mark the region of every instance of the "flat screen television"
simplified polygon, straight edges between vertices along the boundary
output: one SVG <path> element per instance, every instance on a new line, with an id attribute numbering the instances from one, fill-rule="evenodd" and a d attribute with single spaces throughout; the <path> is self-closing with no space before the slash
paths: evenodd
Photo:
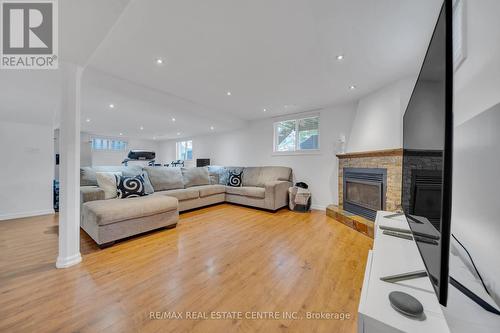
<path id="1" fill-rule="evenodd" d="M 429 278 L 439 301 L 445 307 L 447 302 L 449 283 L 487 311 L 500 316 L 499 311 L 451 276 L 449 276 L 449 254 L 451 230 L 452 183 L 453 123 L 453 71 L 452 38 L 452 0 L 445 0 L 440 12 L 424 61 L 403 118 L 403 147 L 402 208 L 425 266 L 425 273 Z M 400 280 L 420 276 L 420 272 L 413 272 L 396 277 Z"/>
<path id="2" fill-rule="evenodd" d="M 452 168 L 452 139 L 453 122 L 452 117 L 453 75 L 451 7 L 451 1 L 444 1 L 420 72 L 403 118 L 403 162 L 402 207 L 423 261 L 428 275 L 440 303 L 446 307 L 448 288 L 448 270 L 450 235 Z"/>

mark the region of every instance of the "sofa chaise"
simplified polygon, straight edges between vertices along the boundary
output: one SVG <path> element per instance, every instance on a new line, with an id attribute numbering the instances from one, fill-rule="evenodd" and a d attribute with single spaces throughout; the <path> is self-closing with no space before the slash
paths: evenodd
<path id="1" fill-rule="evenodd" d="M 103 166 L 101 167 L 81 167 L 80 172 L 81 227 L 101 247 L 111 245 L 114 241 L 156 229 L 175 226 L 180 212 L 214 204 L 226 202 L 274 211 L 288 205 L 288 189 L 292 184 L 292 169 L 285 167 L 218 167 L 184 168 L 128 166 Z M 120 172 L 125 176 L 134 176 L 145 173 L 155 192 L 144 197 L 121 199 L 104 199 L 104 191 L 97 186 L 96 172 Z M 242 186 L 238 187 L 227 186 L 227 175 L 233 171 L 239 171 L 242 175 Z"/>

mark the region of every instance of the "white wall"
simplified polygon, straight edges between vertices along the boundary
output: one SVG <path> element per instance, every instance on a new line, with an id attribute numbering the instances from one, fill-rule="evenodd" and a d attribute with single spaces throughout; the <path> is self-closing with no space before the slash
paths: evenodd
<path id="1" fill-rule="evenodd" d="M 81 141 L 80 154 L 80 166 L 92 166 L 92 154 L 91 145 L 87 143 L 90 139 L 87 133 L 82 132 L 80 136 Z M 54 130 L 54 153 L 59 155 L 60 147 L 60 128 Z M 55 167 L 55 179 L 59 181 L 59 167 L 57 164 Z"/>
<path id="2" fill-rule="evenodd" d="M 416 77 L 414 78 L 405 78 L 387 86 L 359 100 L 357 107 L 356 114 L 350 134 L 350 139 L 347 144 L 347 152 L 354 152 L 398 148 L 402 148 L 402 118 L 415 83 Z"/>
<path id="3" fill-rule="evenodd" d="M 80 137 L 81 142 L 80 149 L 80 166 L 92 166 L 92 151 L 90 142 L 90 138 L 87 133 L 80 132 Z"/>
<path id="4" fill-rule="evenodd" d="M 168 141 L 164 141 L 160 142 L 159 153 L 161 157 L 162 164 L 168 164 L 177 159 L 176 154 L 176 141 L 174 141 L 170 140 Z M 195 158 L 204 158 L 204 156 L 201 156 L 205 152 L 199 150 L 198 143 L 202 143 L 200 144 L 203 145 L 202 137 L 196 138 L 196 148 L 194 151 L 195 155 L 193 161 L 189 162 L 190 161 L 185 161 L 185 166 L 195 166 Z M 186 139 L 179 139 L 177 141 L 181 141 Z M 212 164 L 214 164 L 212 160 Z M 210 155 L 205 156 L 206 157 Z"/>
<path id="5" fill-rule="evenodd" d="M 466 48 L 467 58 L 455 74 L 454 83 L 455 92 L 454 97 L 454 110 L 455 124 L 459 125 L 500 102 L 500 94 L 499 90 L 500 84 L 500 21 L 498 17 L 500 10 L 500 0 L 482 0 L 480 1 L 464 1 L 465 6 Z"/>
<path id="6" fill-rule="evenodd" d="M 267 165 L 282 166 L 287 166 L 293 169 L 295 181 L 303 181 L 309 184 L 313 197 L 313 207 L 323 210 L 328 204 L 338 204 L 338 161 L 335 155 L 336 151 L 336 142 L 340 134 L 348 136 L 355 110 L 355 106 L 352 104 L 342 106 L 332 107 L 320 111 L 320 153 L 308 155 L 291 155 L 281 156 L 273 155 L 273 119 L 268 119 L 252 122 L 245 128 L 237 131 L 219 134 L 215 134 L 193 138 L 193 152 L 194 158 L 210 158 L 213 165 L 237 166 L 263 166 Z M 161 144 L 160 153 L 167 163 L 175 159 L 175 141 L 166 141 Z"/>
<path id="7" fill-rule="evenodd" d="M 496 301 L 500 304 L 500 262 L 498 258 L 500 251 L 500 218 L 499 203 L 500 179 L 498 175 L 500 168 L 500 103 L 489 110 L 478 115 L 462 124 L 455 129 L 454 151 L 454 165 L 452 231 L 456 236 L 468 249 L 472 256 L 488 287 L 495 292 Z"/>
<path id="8" fill-rule="evenodd" d="M 52 183 L 54 175 L 54 134 L 52 126 L 5 122 L 0 122 L 0 149 L 3 157 L 0 166 L 0 183 L 3 189 L 0 193 L 0 220 L 21 217 L 53 213 L 52 198 Z"/>
<path id="9" fill-rule="evenodd" d="M 500 90 L 500 22 L 497 17 L 500 12 L 500 1 L 494 0 L 466 1 L 466 14 L 467 58 L 455 74 L 454 113 L 455 120 L 454 147 L 453 198 L 452 231 L 468 249 L 475 261 L 479 270 L 495 295 L 496 302 L 500 305 L 500 268 L 498 257 L 500 250 L 500 235 L 499 200 L 500 179 L 497 175 L 500 168 Z"/>
<path id="10" fill-rule="evenodd" d="M 122 161 L 126 158 L 129 151 L 134 149 L 151 150 L 157 152 L 157 161 L 161 161 L 161 156 L 159 156 L 159 142 L 154 140 L 148 140 L 128 138 L 119 138 L 127 141 L 128 145 L 126 151 L 121 152 L 101 151 L 91 151 L 91 139 L 93 135 L 86 133 L 82 133 L 81 137 L 82 141 L 81 150 L 81 162 L 83 167 L 84 165 L 100 166 L 121 165 Z"/>

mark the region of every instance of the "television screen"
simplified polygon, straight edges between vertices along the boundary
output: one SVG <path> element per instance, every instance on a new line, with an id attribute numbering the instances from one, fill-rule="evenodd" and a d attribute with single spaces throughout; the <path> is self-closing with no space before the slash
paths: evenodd
<path id="1" fill-rule="evenodd" d="M 402 206 L 429 277 L 441 304 L 446 305 L 448 282 L 448 264 L 450 231 L 451 191 L 452 99 L 452 71 L 451 38 L 451 8 L 447 9 L 446 1 L 441 11 L 421 69 L 403 119 L 403 144 L 404 150 L 403 165 Z"/>

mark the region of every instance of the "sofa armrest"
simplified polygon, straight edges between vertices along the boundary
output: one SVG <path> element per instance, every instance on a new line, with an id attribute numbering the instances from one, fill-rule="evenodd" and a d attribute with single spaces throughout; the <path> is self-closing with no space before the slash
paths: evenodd
<path id="1" fill-rule="evenodd" d="M 273 181 L 265 183 L 265 196 L 266 208 L 273 210 L 276 210 L 280 208 L 288 205 L 288 190 L 292 185 L 292 183 L 288 181 Z"/>
<path id="2" fill-rule="evenodd" d="M 105 196 L 104 191 L 100 188 L 96 186 L 81 186 L 80 189 L 80 204 L 82 204 L 86 202 L 98 200 L 104 200 Z"/>

